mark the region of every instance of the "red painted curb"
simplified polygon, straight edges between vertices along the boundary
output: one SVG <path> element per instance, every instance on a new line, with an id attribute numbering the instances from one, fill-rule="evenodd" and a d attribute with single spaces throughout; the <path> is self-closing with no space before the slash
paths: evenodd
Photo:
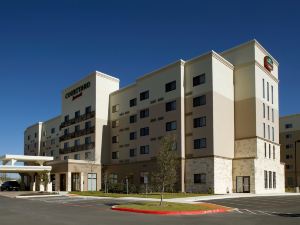
<path id="1" fill-rule="evenodd" d="M 230 209 L 220 209 L 206 210 L 202 210 L 184 211 L 162 211 L 148 210 L 144 210 L 128 208 L 120 208 L 116 206 L 112 206 L 112 210 L 122 211 L 138 213 L 150 214 L 167 215 L 197 215 L 206 214 L 221 213 L 230 211 Z"/>

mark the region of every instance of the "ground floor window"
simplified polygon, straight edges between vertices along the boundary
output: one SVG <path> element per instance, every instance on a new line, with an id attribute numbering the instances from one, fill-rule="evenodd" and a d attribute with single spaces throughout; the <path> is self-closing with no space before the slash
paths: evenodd
<path id="1" fill-rule="evenodd" d="M 266 189 L 269 188 L 276 188 L 276 172 L 269 171 L 265 170 L 264 173 L 264 185 Z"/>
<path id="2" fill-rule="evenodd" d="M 116 184 L 118 181 L 118 175 L 116 174 L 110 174 L 110 179 L 109 179 L 111 184 Z"/>
<path id="3" fill-rule="evenodd" d="M 272 188 L 272 173 L 273 172 L 269 171 L 269 188 Z"/>
<path id="4" fill-rule="evenodd" d="M 273 188 L 276 188 L 276 172 L 273 172 Z"/>
<path id="5" fill-rule="evenodd" d="M 200 173 L 198 174 L 194 174 L 194 181 L 195 185 L 196 183 L 201 184 L 205 184 L 206 182 L 206 174 L 204 173 Z"/>
<path id="6" fill-rule="evenodd" d="M 264 174 L 264 184 L 265 188 L 268 188 L 268 173 L 265 169 Z"/>
<path id="7" fill-rule="evenodd" d="M 148 183 L 148 179 L 149 173 L 147 172 L 141 172 L 140 177 L 140 183 L 143 184 L 147 184 Z"/>

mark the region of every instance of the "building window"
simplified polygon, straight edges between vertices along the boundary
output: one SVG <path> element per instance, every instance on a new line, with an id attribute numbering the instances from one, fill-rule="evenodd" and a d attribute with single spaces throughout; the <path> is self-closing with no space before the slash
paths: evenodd
<path id="1" fill-rule="evenodd" d="M 292 138 L 292 134 L 286 134 L 286 139 L 288 139 Z"/>
<path id="2" fill-rule="evenodd" d="M 206 148 L 206 138 L 202 138 L 200 139 L 195 139 L 194 142 L 194 149 L 199 149 Z"/>
<path id="3" fill-rule="evenodd" d="M 263 123 L 263 137 L 266 138 L 266 134 L 265 123 Z"/>
<path id="4" fill-rule="evenodd" d="M 64 135 L 68 135 L 69 133 L 69 128 L 65 128 L 67 129 L 64 129 Z"/>
<path id="5" fill-rule="evenodd" d="M 79 118 L 80 116 L 80 111 L 76 111 L 75 114 L 75 118 Z"/>
<path id="6" fill-rule="evenodd" d="M 140 154 L 143 154 L 141 155 L 145 154 L 149 154 L 149 145 L 144 145 L 146 146 L 140 146 Z"/>
<path id="7" fill-rule="evenodd" d="M 286 129 L 293 128 L 293 124 L 285 124 L 285 127 Z"/>
<path id="8" fill-rule="evenodd" d="M 294 178 L 292 177 L 288 177 L 287 180 L 288 186 L 293 186 L 294 184 Z"/>
<path id="9" fill-rule="evenodd" d="M 265 103 L 263 103 L 263 118 L 265 118 Z"/>
<path id="10" fill-rule="evenodd" d="M 276 157 L 275 153 L 276 154 L 275 146 L 273 146 L 273 159 L 277 158 Z"/>
<path id="11" fill-rule="evenodd" d="M 112 139 L 112 143 L 118 143 L 119 141 L 119 136 L 113 136 Z"/>
<path id="12" fill-rule="evenodd" d="M 272 188 L 272 173 L 273 172 L 269 171 L 269 188 Z"/>
<path id="13" fill-rule="evenodd" d="M 129 156 L 131 157 L 135 157 L 136 155 L 136 149 L 130 149 L 129 152 Z"/>
<path id="14" fill-rule="evenodd" d="M 273 172 L 273 188 L 276 188 L 276 172 Z"/>
<path id="15" fill-rule="evenodd" d="M 271 158 L 271 145 L 269 143 L 269 158 Z"/>
<path id="16" fill-rule="evenodd" d="M 271 99 L 272 105 L 274 101 L 272 100 L 274 100 L 273 93 L 273 85 L 271 85 Z"/>
<path id="17" fill-rule="evenodd" d="M 138 122 L 137 121 L 137 115 L 131 115 L 129 118 L 129 122 L 132 123 Z"/>
<path id="18" fill-rule="evenodd" d="M 269 101 L 269 82 L 267 82 L 267 101 Z"/>
<path id="19" fill-rule="evenodd" d="M 193 86 L 197 86 L 205 83 L 205 74 L 203 74 L 193 77 Z"/>
<path id="20" fill-rule="evenodd" d="M 87 129 L 91 128 L 91 121 L 87 121 L 86 123 L 85 121 L 85 129 Z"/>
<path id="21" fill-rule="evenodd" d="M 288 149 L 293 148 L 293 144 L 286 144 L 286 149 Z"/>
<path id="22" fill-rule="evenodd" d="M 85 152 L 85 159 L 88 160 L 92 160 L 91 154 L 92 156 L 91 152 Z"/>
<path id="23" fill-rule="evenodd" d="M 274 128 L 275 127 L 272 127 L 272 139 L 273 143 L 275 139 Z"/>
<path id="24" fill-rule="evenodd" d="M 30 136 L 29 134 L 27 138 L 29 141 L 31 137 Z"/>
<path id="25" fill-rule="evenodd" d="M 268 125 L 268 138 L 270 141 L 270 125 Z"/>
<path id="26" fill-rule="evenodd" d="M 76 139 L 74 142 L 75 147 L 76 146 L 79 146 L 80 144 L 80 139 Z"/>
<path id="27" fill-rule="evenodd" d="M 201 106 L 206 104 L 206 95 L 201 95 L 203 96 L 200 96 L 193 98 L 193 107 Z"/>
<path id="28" fill-rule="evenodd" d="M 55 132 L 55 128 L 52 128 L 51 130 L 51 134 L 54 134 Z"/>
<path id="29" fill-rule="evenodd" d="M 129 137 L 130 140 L 135 140 L 137 137 L 137 133 L 135 132 L 130 132 Z"/>
<path id="30" fill-rule="evenodd" d="M 266 159 L 267 157 L 267 145 L 268 144 L 264 143 L 264 151 L 265 155 L 264 153 Z"/>
<path id="31" fill-rule="evenodd" d="M 64 121 L 67 122 L 69 121 L 69 115 L 67 115 L 64 117 Z"/>
<path id="32" fill-rule="evenodd" d="M 176 81 L 174 81 L 167 83 L 165 86 L 165 92 L 169 92 L 175 90 L 176 88 Z"/>
<path id="33" fill-rule="evenodd" d="M 118 159 L 119 157 L 119 152 L 117 151 L 113 152 L 112 153 L 112 159 Z"/>
<path id="34" fill-rule="evenodd" d="M 196 118 L 195 117 L 193 121 L 194 127 L 195 128 L 202 127 L 206 126 L 206 118 L 204 115 L 203 117 Z"/>
<path id="35" fill-rule="evenodd" d="M 87 114 L 91 113 L 91 106 L 89 106 L 85 108 L 85 114 Z"/>
<path id="36" fill-rule="evenodd" d="M 177 126 L 176 121 L 170 121 L 172 122 L 167 122 L 166 125 L 166 131 L 170 131 L 178 129 L 177 128 Z"/>
<path id="37" fill-rule="evenodd" d="M 272 122 L 274 122 L 274 109 L 272 107 Z"/>
<path id="38" fill-rule="evenodd" d="M 270 109 L 269 111 L 269 106 L 267 106 L 267 110 L 268 120 L 270 119 L 269 113 Z"/>
<path id="39" fill-rule="evenodd" d="M 206 174 L 205 173 L 201 173 L 199 174 L 194 174 L 194 183 L 197 184 L 206 184 Z"/>
<path id="40" fill-rule="evenodd" d="M 140 118 L 144 118 L 149 117 L 149 109 L 147 108 L 148 109 L 144 109 L 140 111 Z"/>
<path id="41" fill-rule="evenodd" d="M 129 106 L 132 107 L 136 106 L 137 104 L 137 98 L 134 98 L 129 101 Z"/>
<path id="42" fill-rule="evenodd" d="M 112 128 L 120 127 L 119 126 L 119 120 L 114 120 L 116 121 L 112 121 Z"/>
<path id="43" fill-rule="evenodd" d="M 50 156 L 54 156 L 54 150 L 51 150 L 50 152 Z"/>
<path id="44" fill-rule="evenodd" d="M 166 112 L 176 110 L 176 101 L 170 101 L 172 102 L 167 102 L 166 105 Z"/>
<path id="45" fill-rule="evenodd" d="M 37 133 L 36 131 L 34 136 L 35 136 L 36 139 L 37 137 Z"/>
<path id="46" fill-rule="evenodd" d="M 265 188 L 268 188 L 268 171 L 265 170 L 264 173 L 264 184 Z"/>
<path id="47" fill-rule="evenodd" d="M 149 91 L 145 91 L 141 93 L 140 94 L 140 101 L 141 101 L 145 100 L 149 98 Z"/>
<path id="48" fill-rule="evenodd" d="M 64 149 L 67 149 L 69 147 L 69 143 L 67 142 L 65 142 L 64 145 Z"/>
<path id="49" fill-rule="evenodd" d="M 75 132 L 79 132 L 80 130 L 80 125 L 76 125 L 75 128 Z"/>
<path id="50" fill-rule="evenodd" d="M 87 145 L 91 144 L 91 137 L 89 136 L 90 137 L 86 137 L 85 140 L 85 144 Z"/>
<path id="51" fill-rule="evenodd" d="M 80 160 L 80 154 L 75 154 L 74 157 L 75 160 Z"/>
<path id="52" fill-rule="evenodd" d="M 263 91 L 263 98 L 265 98 L 265 81 L 266 80 L 262 79 Z"/>
<path id="53" fill-rule="evenodd" d="M 55 139 L 51 139 L 51 145 L 54 145 L 55 143 Z"/>
<path id="54" fill-rule="evenodd" d="M 118 112 L 119 110 L 119 104 L 112 106 L 112 113 Z"/>
<path id="55" fill-rule="evenodd" d="M 145 136 L 149 135 L 149 127 L 143 127 L 145 128 L 140 128 L 140 136 Z"/>
<path id="56" fill-rule="evenodd" d="M 141 172 L 140 175 L 140 183 L 143 184 L 147 184 L 148 183 L 148 179 L 149 173 L 147 172 Z"/>
<path id="57" fill-rule="evenodd" d="M 117 184 L 118 182 L 118 175 L 116 174 L 110 174 L 109 179 L 111 184 Z"/>
<path id="58" fill-rule="evenodd" d="M 68 156 L 64 156 L 64 160 L 68 160 L 69 157 Z"/>

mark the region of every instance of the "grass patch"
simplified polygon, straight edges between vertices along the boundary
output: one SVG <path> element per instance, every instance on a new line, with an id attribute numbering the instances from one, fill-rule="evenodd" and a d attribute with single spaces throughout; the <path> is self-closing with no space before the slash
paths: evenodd
<path id="1" fill-rule="evenodd" d="M 159 202 L 144 202 L 140 203 L 134 203 L 118 205 L 117 207 L 124 208 L 136 209 L 141 210 L 145 210 L 164 211 L 192 211 L 205 210 L 222 209 L 223 207 L 217 205 L 202 203 L 204 204 L 194 204 L 176 203 L 164 202 L 162 206 L 159 205 Z"/>
<path id="2" fill-rule="evenodd" d="M 98 192 L 100 191 L 96 192 L 70 192 L 70 194 L 74 194 L 84 196 L 106 197 L 118 198 L 123 197 L 128 197 L 147 198 L 151 198 L 160 199 L 160 195 L 159 193 L 143 194 L 129 194 L 109 193 Z M 164 195 L 164 199 L 181 198 L 191 197 L 202 196 L 206 196 L 210 194 L 206 194 L 188 193 L 165 193 Z"/>

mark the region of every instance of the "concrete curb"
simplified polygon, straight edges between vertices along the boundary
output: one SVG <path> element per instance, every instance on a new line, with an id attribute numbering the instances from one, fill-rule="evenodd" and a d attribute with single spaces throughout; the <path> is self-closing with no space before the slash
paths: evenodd
<path id="1" fill-rule="evenodd" d="M 27 196 L 17 196 L 14 198 L 40 198 L 55 197 L 62 197 L 66 195 L 30 195 L 32 196 L 29 195 Z"/>
<path id="2" fill-rule="evenodd" d="M 184 211 L 164 211 L 148 210 L 144 210 L 128 208 L 123 208 L 116 206 L 112 206 L 111 210 L 120 211 L 138 213 L 148 214 L 165 215 L 198 215 L 209 214 L 222 213 L 231 211 L 231 209 L 220 209 L 206 210 L 202 210 Z"/>

